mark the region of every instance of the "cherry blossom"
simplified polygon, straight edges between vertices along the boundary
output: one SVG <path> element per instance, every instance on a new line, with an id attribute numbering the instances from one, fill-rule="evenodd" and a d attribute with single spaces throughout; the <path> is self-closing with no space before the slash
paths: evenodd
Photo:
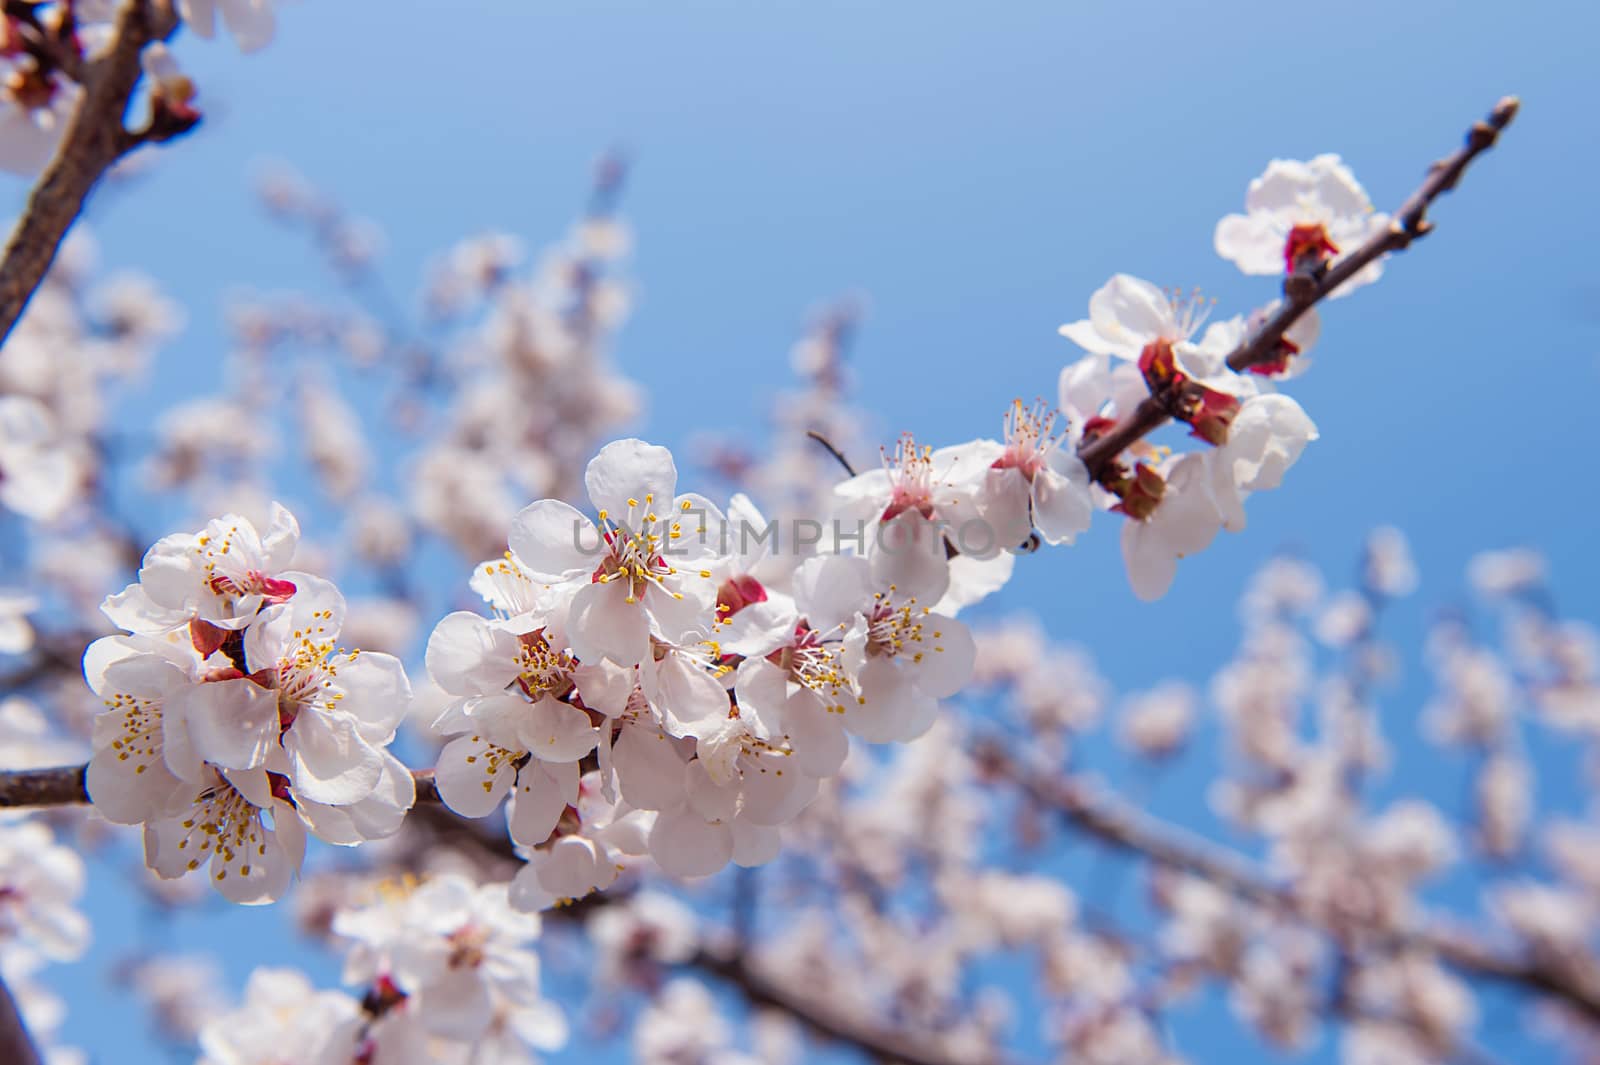
<path id="1" fill-rule="evenodd" d="M 1038 404 L 1026 409 L 1018 399 L 1007 413 L 1004 452 L 992 462 L 981 490 L 980 512 L 1000 544 L 1011 548 L 1022 544 L 1035 528 L 1047 544 L 1069 544 L 1088 527 L 1094 508 L 1087 470 L 1066 443 L 1066 433 L 1054 433 L 1055 416 Z"/>
<path id="2" fill-rule="evenodd" d="M 247 769 L 264 764 L 278 743 L 287 757 L 288 773 L 298 796 L 312 804 L 304 810 L 353 806 L 372 796 L 383 778 L 409 782 L 409 773 L 383 751 L 409 708 L 410 688 L 400 663 L 388 654 L 337 650 L 336 643 L 345 613 L 344 599 L 330 582 L 307 574 L 290 573 L 296 592 L 290 602 L 265 608 L 244 639 L 245 676 L 211 679 L 187 690 L 179 702 L 194 757 L 226 768 Z M 395 812 L 395 816 L 411 804 L 408 797 Z"/>
<path id="3" fill-rule="evenodd" d="M 1196 342 L 1195 337 L 1210 316 L 1212 303 L 1203 300 L 1197 293 L 1186 296 L 1174 291 L 1164 291 L 1148 281 L 1125 274 L 1117 274 L 1093 294 L 1090 301 L 1090 318 L 1062 325 L 1059 332 L 1091 355 L 1107 355 L 1135 362 L 1145 347 L 1155 341 L 1167 341 L 1182 353 L 1193 349 L 1202 354 L 1227 353 L 1237 336 L 1238 326 L 1226 323 L 1213 323 Z"/>
<path id="4" fill-rule="evenodd" d="M 982 506 L 986 472 L 1005 455 L 1003 446 L 993 440 L 979 440 L 936 450 L 918 444 L 906 434 L 891 453 L 885 452 L 881 468 L 867 471 L 836 486 L 830 526 L 841 542 L 851 537 L 885 579 L 917 583 L 930 604 L 942 602 L 953 610 L 976 601 L 1004 584 L 1015 561 L 1008 550 L 1021 543 L 1005 543 L 984 518 Z M 970 568 L 957 568 L 950 559 L 952 545 Z"/>
<path id="5" fill-rule="evenodd" d="M 716 507 L 702 497 L 676 494 L 677 471 L 669 450 L 631 438 L 607 445 L 589 464 L 585 476 L 590 498 L 599 514 L 597 525 L 565 502 L 543 499 L 521 511 L 511 525 L 510 548 L 517 561 L 539 580 L 559 587 L 569 604 L 568 636 L 580 657 L 588 661 L 603 656 L 623 666 L 637 666 L 645 657 L 651 635 L 673 642 L 709 627 L 706 619 L 717 594 L 707 564 L 716 557 L 723 519 Z"/>
<path id="6" fill-rule="evenodd" d="M 547 847 L 531 850 L 526 863 L 511 883 L 509 901 L 520 910 L 539 911 L 565 900 L 577 899 L 611 886 L 629 862 L 649 853 L 648 836 L 655 819 L 652 812 L 632 809 L 625 802 L 606 799 L 597 773 L 589 773 L 580 781 L 576 800 L 566 812 L 573 824 L 564 826 Z"/>
<path id="7" fill-rule="evenodd" d="M 1178 457 L 1158 473 L 1164 482 L 1152 513 L 1143 519 L 1130 517 L 1122 529 L 1122 551 L 1133 590 L 1141 599 L 1153 600 L 1165 595 L 1176 575 L 1178 560 L 1201 551 L 1210 544 L 1225 522 L 1210 483 L 1208 456 L 1195 453 Z"/>
<path id="8" fill-rule="evenodd" d="M 506 884 L 475 885 L 460 876 L 446 875 L 431 879 L 412 889 L 395 891 L 370 906 L 338 914 L 332 930 L 354 943 L 346 962 L 345 981 L 379 984 L 401 999 L 396 1010 L 427 1034 L 471 1048 L 499 1039 L 506 1023 L 520 1042 L 538 1049 L 553 1049 L 565 1043 L 567 1028 L 561 1013 L 539 996 L 539 959 L 527 946 L 541 935 L 541 919 L 535 914 L 519 912 L 508 903 Z"/>
<path id="9" fill-rule="evenodd" d="M 359 1002 L 340 991 L 317 991 L 300 972 L 288 969 L 259 968 L 249 976 L 243 1004 L 210 1020 L 199 1032 L 202 1065 L 272 1065 L 289 1060 L 312 1065 L 341 1065 L 356 1060 L 363 1020 Z"/>
<path id="10" fill-rule="evenodd" d="M 156 634 L 197 621 L 214 630 L 239 630 L 252 623 L 262 607 L 286 601 L 296 591 L 293 582 L 282 577 L 293 558 L 300 533 L 297 521 L 288 510 L 274 503 L 269 528 L 261 534 L 247 518 L 232 513 L 211 521 L 201 532 L 173 534 L 156 543 L 145 555 L 137 583 L 105 601 L 104 612 L 115 623 L 134 632 Z M 208 631 L 196 633 L 197 641 L 219 643 L 221 639 Z"/>
<path id="11" fill-rule="evenodd" d="M 185 804 L 169 815 L 151 814 L 144 826 L 146 863 L 162 878 L 174 879 L 205 867 L 212 886 L 230 901 L 251 905 L 269 903 L 281 897 L 301 865 L 305 854 L 306 828 L 284 775 L 262 768 L 238 771 L 202 766 L 197 781 L 183 780 Z"/>
<path id="12" fill-rule="evenodd" d="M 1216 251 L 1248 274 L 1265 275 L 1301 270 L 1304 264 L 1334 263 L 1389 226 L 1389 216 L 1375 211 L 1366 192 L 1337 154 L 1323 154 L 1306 161 L 1274 159 L 1260 177 L 1251 180 L 1246 197 L 1246 215 L 1228 215 L 1218 223 L 1215 235 Z M 1378 279 L 1382 271 L 1382 260 L 1369 264 L 1331 294 L 1336 299 Z"/>

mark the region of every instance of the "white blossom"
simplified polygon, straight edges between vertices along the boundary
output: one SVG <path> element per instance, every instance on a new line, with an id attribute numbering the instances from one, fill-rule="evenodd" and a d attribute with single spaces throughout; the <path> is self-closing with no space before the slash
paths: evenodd
<path id="1" fill-rule="evenodd" d="M 1320 238 L 1334 246 L 1327 253 L 1334 264 L 1390 225 L 1389 216 L 1374 211 L 1367 193 L 1336 154 L 1322 154 L 1308 161 L 1274 159 L 1263 174 L 1251 181 L 1246 197 L 1246 215 L 1227 215 L 1218 224 L 1215 235 L 1216 251 L 1248 274 L 1267 275 L 1285 272 L 1286 258 L 1293 257 L 1291 234 L 1320 229 Z M 1382 272 L 1381 259 L 1363 268 L 1331 295 L 1336 298 L 1378 279 Z M 1317 234 L 1306 234 L 1305 239 L 1315 242 Z"/>

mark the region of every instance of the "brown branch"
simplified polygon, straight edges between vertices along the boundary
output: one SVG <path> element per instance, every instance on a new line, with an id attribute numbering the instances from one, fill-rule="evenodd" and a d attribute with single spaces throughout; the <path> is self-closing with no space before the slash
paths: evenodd
<path id="1" fill-rule="evenodd" d="M 127 0 L 117 19 L 112 40 L 104 54 L 82 66 L 83 92 L 55 155 L 35 187 L 0 260 L 0 345 L 6 340 L 54 260 L 60 244 L 82 210 L 90 190 L 117 161 L 142 143 L 162 139 L 182 130 L 129 131 L 123 122 L 141 73 L 140 55 L 146 44 L 169 37 L 179 22 L 170 0 Z"/>
<path id="2" fill-rule="evenodd" d="M 1275 881 L 1247 857 L 1146 814 L 1112 792 L 1029 768 L 998 743 L 983 743 L 975 752 L 980 765 L 992 777 L 1011 782 L 1034 802 L 1107 845 L 1164 866 L 1187 872 L 1264 908 L 1314 924 L 1291 885 Z M 1496 981 L 1550 997 L 1592 1023 L 1600 1024 L 1600 988 L 1594 979 L 1555 958 L 1507 954 L 1462 929 L 1422 923 L 1374 938 L 1385 949 L 1426 951 L 1465 974 Z"/>
<path id="3" fill-rule="evenodd" d="M 85 783 L 86 765 L 24 770 L 0 771 L 0 807 L 58 806 L 83 804 L 89 801 Z"/>
<path id="4" fill-rule="evenodd" d="M 1317 276 L 1294 275 L 1284 280 L 1284 300 L 1277 312 L 1228 356 L 1227 365 L 1239 373 L 1275 357 L 1288 330 L 1309 310 L 1367 266 L 1387 254 L 1406 249 L 1415 239 L 1427 235 L 1434 228 L 1425 215 L 1438 196 L 1455 188 L 1470 162 L 1494 145 L 1499 134 L 1515 118 L 1520 106 L 1517 97 L 1504 97 L 1485 119 L 1472 125 L 1460 150 L 1433 164 L 1421 186 L 1402 204 L 1387 228 Z M 1078 451 L 1092 478 L 1100 476 L 1125 448 L 1167 422 L 1175 394 L 1151 395 L 1107 432 L 1085 443 Z"/>
<path id="5" fill-rule="evenodd" d="M 86 764 L 34 769 L 0 770 L 0 808 L 81 805 L 91 801 L 86 789 Z M 437 804 L 441 802 L 432 769 L 412 770 L 416 791 L 416 801 L 420 804 Z"/>
<path id="6" fill-rule="evenodd" d="M 0 1060 L 9 1065 L 42 1065 L 41 1058 L 24 1022 L 14 998 L 1 977 L 0 979 Z"/>
<path id="7" fill-rule="evenodd" d="M 927 1037 L 912 1032 L 888 1030 L 842 1011 L 821 996 L 776 980 L 735 952 L 722 952 L 701 947 L 687 965 L 731 984 L 754 1006 L 771 1008 L 785 1013 L 813 1035 L 832 1042 L 848 1044 L 881 1061 L 910 1065 L 995 1065 L 991 1062 L 958 1056 L 945 1049 L 937 1036 Z"/>

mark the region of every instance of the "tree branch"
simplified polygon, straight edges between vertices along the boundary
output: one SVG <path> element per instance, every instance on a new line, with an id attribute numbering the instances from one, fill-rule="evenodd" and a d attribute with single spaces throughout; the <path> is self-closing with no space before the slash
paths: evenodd
<path id="1" fill-rule="evenodd" d="M 1274 358 L 1286 333 L 1304 314 L 1360 271 L 1388 253 L 1404 250 L 1416 239 L 1430 233 L 1434 226 L 1426 219 L 1427 210 L 1440 195 L 1455 188 L 1470 162 L 1494 145 L 1500 132 L 1515 118 L 1520 105 L 1516 96 L 1501 99 L 1486 118 L 1472 125 L 1460 150 L 1432 165 L 1424 182 L 1398 209 L 1388 229 L 1376 235 L 1324 272 L 1315 276 L 1293 275 L 1284 280 L 1284 301 L 1275 314 L 1227 357 L 1227 365 L 1238 373 Z M 1124 449 L 1167 422 L 1172 395 L 1152 395 L 1141 401 L 1134 411 L 1105 433 L 1084 444 L 1078 451 L 1092 478 L 1097 478 Z"/>
<path id="2" fill-rule="evenodd" d="M 0 770 L 0 808 L 81 805 L 91 801 L 86 789 L 86 764 L 34 769 Z M 416 801 L 420 804 L 435 804 L 441 801 L 435 782 L 433 769 L 412 770 L 416 791 Z"/>
<path id="3" fill-rule="evenodd" d="M 702 947 L 686 964 L 735 986 L 753 1006 L 772 1008 L 790 1016 L 813 1035 L 829 1041 L 851 1045 L 877 1059 L 902 1065 L 996 1065 L 992 1062 L 956 1056 L 944 1049 L 938 1037 L 928 1038 L 909 1032 L 886 1030 L 839 1009 L 824 998 L 773 979 L 736 952 L 722 952 Z"/>
<path id="4" fill-rule="evenodd" d="M 1275 881 L 1248 858 L 1190 832 L 1147 815 L 1109 791 L 1035 770 L 1019 761 L 999 743 L 981 743 L 974 756 L 990 776 L 1011 782 L 1034 802 L 1107 845 L 1193 875 L 1260 906 L 1314 924 L 1291 885 Z M 1490 979 L 1553 998 L 1594 1024 L 1600 1024 L 1600 989 L 1591 978 L 1549 957 L 1508 955 L 1463 930 L 1425 923 L 1377 937 L 1378 944 L 1397 950 L 1414 949 L 1428 952 L 1467 975 Z"/>
<path id="5" fill-rule="evenodd" d="M 0 978 L 0 1060 L 9 1065 L 43 1065 L 40 1056 L 22 1018 L 14 998 L 2 978 Z"/>
<path id="6" fill-rule="evenodd" d="M 118 16 L 112 40 L 104 54 L 82 67 L 83 92 L 56 153 L 38 182 L 0 260 L 0 345 L 6 340 L 53 261 L 60 244 L 82 210 L 89 192 L 110 167 L 138 145 L 170 134 L 152 129 L 139 133 L 129 132 L 123 121 L 141 74 L 140 54 L 147 44 L 171 36 L 179 21 L 170 0 L 127 0 Z"/>

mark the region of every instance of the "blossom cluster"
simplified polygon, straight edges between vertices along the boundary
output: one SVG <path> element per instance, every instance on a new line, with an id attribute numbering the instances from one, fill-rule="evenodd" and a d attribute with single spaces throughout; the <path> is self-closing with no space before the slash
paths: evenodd
<path id="1" fill-rule="evenodd" d="M 462 611 L 443 618 L 428 642 L 427 667 L 434 682 L 454 699 L 434 727 L 452 738 L 440 753 L 436 780 L 443 801 L 464 816 L 487 816 L 509 795 L 511 839 L 534 851 L 514 887 L 513 902 L 533 908 L 609 885 L 628 856 L 649 853 L 663 870 L 682 876 L 708 876 L 728 863 L 761 864 L 779 852 L 779 827 L 801 810 L 846 758 L 849 733 L 877 742 L 911 739 L 933 723 L 939 699 L 960 690 L 971 667 L 972 647 L 963 624 L 933 609 L 950 583 L 944 560 L 926 552 L 895 581 L 893 555 L 815 554 L 803 559 L 776 551 L 750 501 L 736 496 L 726 514 L 705 497 L 677 492 L 677 468 L 668 450 L 633 439 L 610 443 L 589 465 L 585 477 L 596 519 L 557 499 L 535 502 L 515 518 L 506 557 L 479 565 L 471 584 L 494 610 L 493 618 Z"/>
<path id="2" fill-rule="evenodd" d="M 143 825 L 147 862 L 168 879 L 205 867 L 216 889 L 235 902 L 255 903 L 276 900 L 301 865 L 307 832 L 327 842 L 348 846 L 393 834 L 416 797 L 412 774 L 386 749 L 411 702 L 409 683 L 400 662 L 391 655 L 338 648 L 346 603 L 330 581 L 289 568 L 299 539 L 299 525 L 285 509 L 274 506 L 270 526 L 261 532 L 242 516 L 225 515 L 197 532 L 166 536 L 147 552 L 136 583 L 106 600 L 102 612 L 125 633 L 99 639 L 85 652 L 83 673 L 106 708 L 95 721 L 86 784 L 97 809 L 111 822 Z"/>
<path id="3" fill-rule="evenodd" d="M 556 498 L 533 503 L 513 520 L 506 557 L 479 565 L 471 582 L 495 616 L 461 612 L 442 620 L 428 643 L 428 672 L 453 701 L 434 726 L 451 739 L 439 757 L 440 796 L 459 814 L 486 817 L 510 794 L 510 836 L 531 852 L 515 897 L 530 908 L 608 885 L 629 858 L 647 851 L 661 868 L 682 876 L 708 875 L 727 863 L 760 864 L 778 853 L 778 831 L 843 764 L 849 733 L 868 742 L 906 741 L 928 730 L 943 699 L 968 683 L 973 643 L 954 613 L 1003 586 L 1029 539 L 1070 544 L 1100 508 L 1125 514 L 1124 552 L 1136 592 L 1151 598 L 1167 590 L 1179 557 L 1204 547 L 1220 528 L 1242 529 L 1246 496 L 1278 485 L 1317 430 L 1296 402 L 1273 388 L 1315 339 L 1314 320 L 1287 336 L 1253 376 L 1230 367 L 1227 359 L 1273 309 L 1213 325 L 1196 341 L 1204 314 L 1138 279 L 1119 274 L 1091 299 L 1090 318 L 1062 330 L 1090 354 L 1061 373 L 1062 430 L 1050 410 L 1013 405 L 1002 440 L 981 440 L 934 450 L 905 436 L 881 466 L 838 484 L 811 537 L 768 523 L 743 495 L 723 510 L 703 496 L 679 493 L 677 467 L 667 450 L 634 439 L 612 442 L 589 464 L 585 478 L 595 519 Z M 1219 229 L 1219 250 L 1238 260 L 1240 233 L 1275 232 L 1289 218 L 1284 257 L 1290 275 L 1324 269 L 1370 208 L 1347 169 L 1323 156 L 1306 173 L 1276 163 L 1251 191 L 1250 212 Z M 1131 469 L 1118 456 L 1093 479 L 1077 453 L 1142 401 L 1184 384 L 1186 403 L 1172 410 L 1208 448 L 1182 456 L 1136 447 Z M 1257 186 L 1292 189 L 1288 203 L 1262 193 Z"/>
<path id="4" fill-rule="evenodd" d="M 252 974 L 242 1005 L 211 1018 L 197 1033 L 205 1065 L 273 1065 L 285 1061 L 349 1065 L 359 1062 L 412 1063 L 419 1065 L 479 1062 L 527 1065 L 534 1060 L 529 1050 L 554 1050 L 567 1041 L 566 1021 L 558 1009 L 539 995 L 539 960 L 529 947 L 542 931 L 539 916 L 515 911 L 507 904 L 505 885 L 476 885 L 460 875 L 446 875 L 421 884 L 380 885 L 372 902 L 338 912 L 331 929 L 347 946 L 344 982 L 361 990 L 360 998 L 337 990 L 317 990 L 297 971 L 262 967 Z"/>
<path id="5" fill-rule="evenodd" d="M 648 854 L 667 873 L 688 878 L 772 860 L 788 824 L 845 762 L 850 737 L 876 744 L 917 738 L 972 676 L 975 647 L 957 612 L 1000 589 L 1033 543 L 1071 544 L 1100 509 L 1124 515 L 1123 551 L 1136 592 L 1150 598 L 1166 591 L 1180 557 L 1204 547 L 1220 528 L 1241 529 L 1246 496 L 1277 485 L 1316 433 L 1309 417 L 1273 383 L 1301 367 L 1315 327 L 1289 331 L 1268 362 L 1234 369 L 1228 360 L 1273 308 L 1201 328 L 1200 306 L 1119 274 L 1090 299 L 1090 317 L 1061 330 L 1089 354 L 1061 371 L 1061 412 L 1013 403 L 1002 436 L 932 449 L 905 435 L 877 468 L 842 479 L 809 515 L 772 523 L 742 494 L 725 505 L 678 489 L 678 467 L 668 450 L 631 438 L 607 444 L 584 471 L 593 518 L 558 498 L 540 499 L 511 518 L 506 554 L 478 566 L 470 582 L 493 616 L 463 610 L 443 618 L 428 641 L 426 669 L 449 701 L 433 730 L 448 738 L 435 772 L 440 797 L 460 815 L 485 817 L 506 801 L 510 836 L 529 858 L 512 891 L 513 903 L 531 911 L 608 886 L 629 860 Z M 277 505 L 264 533 L 234 514 L 158 543 L 145 558 L 138 582 L 103 606 L 125 635 L 101 639 L 85 656 L 85 675 L 108 708 L 97 723 L 89 789 L 110 819 L 146 825 L 147 860 L 165 877 L 209 864 L 215 885 L 241 902 L 275 899 L 301 862 L 305 832 L 344 846 L 394 833 L 415 795 L 410 773 L 384 749 L 407 710 L 410 685 L 392 656 L 336 649 L 347 606 L 331 582 L 287 569 L 299 535 L 294 518 Z M 592 270 L 581 270 L 577 319 L 503 286 L 510 248 L 460 254 L 435 288 L 442 314 L 480 288 L 498 301 L 487 327 L 510 375 L 536 389 L 549 358 L 588 358 L 599 319 Z M 1323 156 L 1306 173 L 1276 162 L 1258 185 L 1293 187 L 1289 203 L 1251 193 L 1250 212 L 1219 229 L 1218 248 L 1234 258 L 1239 233 L 1288 229 L 1284 264 L 1291 277 L 1325 269 L 1370 209 L 1347 170 Z M 1181 455 L 1140 442 L 1090 469 L 1078 455 L 1143 404 L 1159 399 L 1204 447 Z M 437 511 L 463 545 L 488 541 L 494 510 L 454 496 Z M 1143 742 L 1155 746 L 1188 715 L 1169 700 L 1146 708 Z M 463 450 L 447 461 L 455 476 L 476 461 Z M 321 450 L 331 457 L 352 452 L 335 434 Z M 523 386 L 499 383 L 482 395 L 515 396 Z M 529 439 L 543 453 L 559 451 L 551 437 Z"/>

